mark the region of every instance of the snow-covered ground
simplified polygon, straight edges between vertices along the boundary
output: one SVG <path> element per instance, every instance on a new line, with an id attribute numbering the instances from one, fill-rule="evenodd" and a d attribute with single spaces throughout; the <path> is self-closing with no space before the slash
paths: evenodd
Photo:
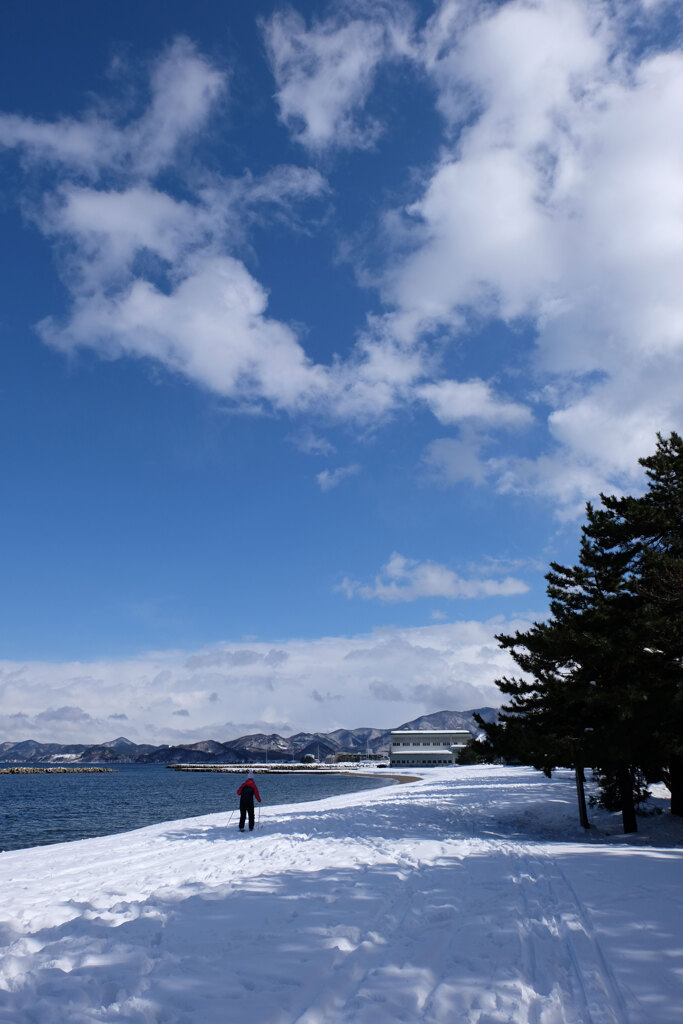
<path id="1" fill-rule="evenodd" d="M 93 1022 L 283 1024 L 503 1024 L 579 1024 L 679 1024 L 683 1019 L 683 824 L 667 814 L 640 819 L 640 834 L 623 838 L 612 816 L 591 814 L 598 827 L 586 834 L 578 827 L 572 777 L 565 772 L 550 781 L 530 769 L 481 766 L 422 770 L 422 781 L 310 803 L 262 809 L 261 830 L 241 835 L 227 813 L 167 823 L 116 836 L 0 854 L 0 942 L 5 946 L 0 972 L 0 1024 L 89 1024 Z"/>

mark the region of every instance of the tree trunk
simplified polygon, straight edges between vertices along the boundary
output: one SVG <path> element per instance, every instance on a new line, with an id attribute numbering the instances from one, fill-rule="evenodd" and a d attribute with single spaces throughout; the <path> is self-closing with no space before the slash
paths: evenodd
<path id="1" fill-rule="evenodd" d="M 631 771 L 628 765 L 622 763 L 617 770 L 617 780 L 620 794 L 622 814 L 623 828 L 624 834 L 633 833 L 638 832 L 633 795 L 633 779 Z"/>
<path id="2" fill-rule="evenodd" d="M 683 757 L 672 755 L 670 759 L 669 768 L 669 787 L 671 794 L 671 802 L 670 807 L 671 813 L 679 816 L 683 816 Z"/>
<path id="3" fill-rule="evenodd" d="M 590 824 L 588 818 L 585 798 L 584 783 L 584 773 L 582 765 L 575 764 L 575 775 L 578 801 L 579 817 L 581 826 L 585 829 L 590 829 Z"/>

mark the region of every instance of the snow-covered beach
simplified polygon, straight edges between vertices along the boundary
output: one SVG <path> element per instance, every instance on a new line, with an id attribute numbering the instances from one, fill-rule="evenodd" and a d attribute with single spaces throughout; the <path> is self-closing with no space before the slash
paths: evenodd
<path id="1" fill-rule="evenodd" d="M 118 835 L 0 854 L 0 1024 L 89 1024 L 95 1022 L 206 1024 L 219 1020 L 260 1024 L 461 1024 L 570 1024 L 678 1024 L 683 1018 L 683 824 L 666 814 L 641 819 L 641 833 L 625 838 L 605 812 L 590 815 L 597 826 L 586 835 L 577 825 L 573 780 L 568 772 L 549 780 L 529 768 L 478 767 L 430 769 L 419 782 L 330 798 L 321 802 L 264 808 L 256 833 L 240 835 L 228 812 L 161 824 Z"/>

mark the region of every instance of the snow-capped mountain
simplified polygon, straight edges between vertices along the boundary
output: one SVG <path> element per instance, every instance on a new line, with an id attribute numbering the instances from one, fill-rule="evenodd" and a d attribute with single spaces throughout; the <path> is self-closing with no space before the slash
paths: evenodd
<path id="1" fill-rule="evenodd" d="M 192 744 L 154 746 L 149 744 L 137 744 L 124 737 L 93 745 L 41 743 L 32 740 L 0 743 L 0 761 L 15 763 L 93 763 L 106 762 L 165 763 L 194 762 L 245 763 L 253 761 L 295 761 L 307 755 L 322 758 L 340 752 L 379 754 L 389 749 L 391 729 L 362 727 L 354 729 L 338 729 L 328 733 L 299 732 L 287 738 L 277 734 L 250 734 L 221 743 L 214 740 L 203 740 Z M 488 721 L 495 720 L 497 713 L 492 707 L 465 711 L 443 711 L 423 716 L 393 728 L 406 729 L 466 729 L 476 736 L 479 730 L 474 720 L 475 712 Z"/>

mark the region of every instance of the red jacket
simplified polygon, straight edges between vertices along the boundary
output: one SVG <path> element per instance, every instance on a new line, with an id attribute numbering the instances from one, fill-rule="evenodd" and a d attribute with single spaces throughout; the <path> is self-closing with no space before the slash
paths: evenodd
<path id="1" fill-rule="evenodd" d="M 250 779 L 248 779 L 238 788 L 237 793 L 241 798 L 240 803 L 244 800 L 249 803 L 253 803 L 254 795 L 259 803 L 262 801 L 257 787 L 254 781 Z M 250 794 L 249 789 L 253 790 Z"/>

